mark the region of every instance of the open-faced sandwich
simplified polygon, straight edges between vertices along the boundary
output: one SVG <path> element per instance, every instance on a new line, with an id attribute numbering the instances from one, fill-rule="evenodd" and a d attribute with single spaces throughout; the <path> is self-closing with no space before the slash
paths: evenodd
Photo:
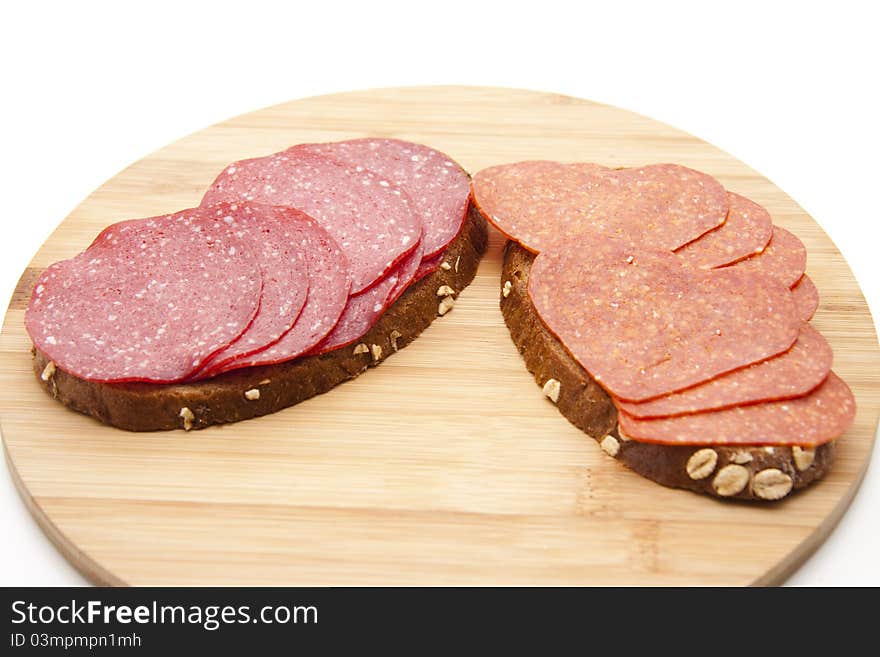
<path id="1" fill-rule="evenodd" d="M 501 308 L 512 338 L 543 391 L 565 417 L 598 442 L 602 450 L 644 476 L 663 484 L 726 498 L 778 500 L 824 476 L 834 459 L 834 442 L 852 423 L 856 406 L 850 389 L 832 370 L 832 347 L 809 322 L 818 306 L 819 294 L 806 272 L 806 249 L 795 235 L 772 223 L 769 213 L 757 203 L 729 191 L 709 175 L 673 163 L 614 170 L 597 164 L 532 161 L 490 167 L 474 175 L 471 194 L 480 212 L 507 237 L 501 282 Z"/>
<path id="2" fill-rule="evenodd" d="M 374 366 L 410 342 L 437 317 L 450 311 L 458 294 L 472 280 L 487 241 L 485 221 L 469 205 L 469 175 L 449 157 L 429 147 L 393 139 L 366 138 L 342 142 L 298 145 L 272 155 L 232 163 L 219 174 L 197 207 L 161 216 L 120 222 L 107 227 L 81 254 L 51 266 L 37 279 L 24 321 L 34 345 L 34 370 L 46 390 L 61 403 L 112 425 L 130 430 L 195 429 L 267 414 L 324 392 Z"/>

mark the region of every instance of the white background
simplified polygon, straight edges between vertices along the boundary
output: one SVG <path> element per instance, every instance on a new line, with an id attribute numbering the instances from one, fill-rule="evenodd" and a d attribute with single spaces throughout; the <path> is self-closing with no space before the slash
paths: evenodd
<path id="1" fill-rule="evenodd" d="M 547 0 L 488 2 L 284 2 L 177 2 L 140 3 L 5 3 L 0 16 L 0 93 L 0 179 L 3 237 L 0 241 L 0 299 L 5 305 L 23 268 L 50 232 L 85 196 L 128 164 L 197 129 L 244 112 L 303 96 L 372 87 L 415 84 L 473 84 L 521 87 L 580 96 L 634 110 L 693 133 L 727 151 L 768 177 L 794 198 L 821 224 L 847 257 L 876 317 L 880 306 L 880 183 L 877 17 L 868 3 L 754 2 L 558 2 Z M 880 585 L 880 457 L 876 456 L 853 506 L 825 544 L 788 582 L 797 585 Z M 46 585 L 86 583 L 46 540 L 26 511 L 4 469 L 0 473 L 0 585 Z"/>

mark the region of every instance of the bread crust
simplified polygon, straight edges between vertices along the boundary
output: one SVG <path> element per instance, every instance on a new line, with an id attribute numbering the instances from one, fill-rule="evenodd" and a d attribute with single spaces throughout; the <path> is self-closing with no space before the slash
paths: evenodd
<path id="1" fill-rule="evenodd" d="M 471 205 L 461 231 L 446 249 L 444 259 L 450 266 L 440 268 L 414 284 L 390 307 L 383 313 L 371 330 L 356 343 L 319 355 L 303 357 L 282 363 L 244 368 L 231 371 L 203 381 L 173 384 L 129 383 L 100 383 L 88 381 L 53 367 L 43 352 L 34 349 L 33 368 L 39 382 L 48 394 L 64 405 L 113 426 L 131 431 L 151 431 L 177 429 L 200 429 L 212 425 L 239 421 L 275 412 L 327 391 L 377 365 L 415 339 L 439 314 L 440 299 L 436 292 L 443 285 L 451 286 L 455 296 L 472 281 L 488 241 L 486 221 Z"/>
<path id="2" fill-rule="evenodd" d="M 610 397 L 571 356 L 541 320 L 527 293 L 528 278 L 534 255 L 516 243 L 508 240 L 504 248 L 501 284 L 500 307 L 513 341 L 539 386 L 568 420 L 595 440 L 605 452 L 639 474 L 662 485 L 729 499 L 772 501 L 786 497 L 791 491 L 801 489 L 824 476 L 829 470 L 834 458 L 834 442 L 810 450 L 788 447 L 702 445 L 698 446 L 676 446 L 642 443 L 628 439 L 619 432 L 616 409 Z"/>

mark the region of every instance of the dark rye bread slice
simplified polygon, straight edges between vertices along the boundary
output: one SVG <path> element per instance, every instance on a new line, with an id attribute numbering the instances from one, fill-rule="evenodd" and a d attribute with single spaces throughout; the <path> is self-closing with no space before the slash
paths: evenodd
<path id="1" fill-rule="evenodd" d="M 47 393 L 66 406 L 113 426 L 132 431 L 147 431 L 177 429 L 200 429 L 211 425 L 238 421 L 271 413 L 325 392 L 377 365 L 417 337 L 451 303 L 437 291 L 447 285 L 457 294 L 473 280 L 480 260 L 487 247 L 487 224 L 472 206 L 460 234 L 447 246 L 441 267 L 414 284 L 381 316 L 371 330 L 356 343 L 321 355 L 303 357 L 282 363 L 234 370 L 203 381 L 177 384 L 123 383 L 110 384 L 86 381 L 54 367 L 43 353 L 34 350 L 33 370 Z"/>
<path id="2" fill-rule="evenodd" d="M 813 449 L 751 446 L 675 446 L 641 443 L 628 439 L 620 433 L 617 422 L 617 412 L 610 397 L 568 353 L 542 322 L 527 293 L 529 272 L 535 255 L 510 240 L 505 246 L 502 271 L 500 307 L 514 343 L 546 396 L 555 403 L 563 416 L 599 443 L 602 450 L 638 473 L 665 486 L 686 489 L 718 497 L 755 500 L 776 500 L 819 479 L 829 471 L 834 458 L 834 442 Z"/>

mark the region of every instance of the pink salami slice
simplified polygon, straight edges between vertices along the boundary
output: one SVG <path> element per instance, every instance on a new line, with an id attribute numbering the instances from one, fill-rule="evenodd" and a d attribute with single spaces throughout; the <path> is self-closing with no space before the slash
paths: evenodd
<path id="1" fill-rule="evenodd" d="M 39 279 L 25 317 L 26 327 L 36 347 L 54 361 L 59 368 L 84 379 L 101 382 L 124 381 L 170 382 L 185 379 L 212 355 L 239 337 L 250 326 L 260 303 L 262 280 L 257 256 L 246 241 L 235 236 L 227 227 L 206 219 L 204 211 L 197 209 L 154 218 L 125 222 L 105 230 L 91 247 L 73 259 L 52 265 Z"/>
<path id="2" fill-rule="evenodd" d="M 689 387 L 786 351 L 795 342 L 801 326 L 789 290 L 775 280 L 732 269 L 694 270 L 671 252 L 633 247 L 616 240 L 602 238 L 587 242 L 581 240 L 559 245 L 538 255 L 532 266 L 527 289 L 542 320 L 580 364 L 612 395 L 626 401 L 643 401 Z"/>
<path id="3" fill-rule="evenodd" d="M 823 382 L 831 370 L 833 356 L 831 347 L 820 333 L 806 323 L 801 326 L 800 334 L 791 349 L 779 355 L 729 373 L 688 389 L 641 403 L 616 401 L 617 408 L 633 417 L 644 418 L 671 416 L 726 408 L 746 404 L 786 399 L 802 396 Z"/>
<path id="4" fill-rule="evenodd" d="M 331 332 L 313 349 L 312 353 L 324 353 L 352 343 L 366 333 L 373 325 L 389 304 L 390 297 L 398 281 L 397 274 L 391 274 L 369 289 L 355 295 L 350 296 L 343 312 L 338 322 Z"/>
<path id="5" fill-rule="evenodd" d="M 502 232 L 531 251 L 540 252 L 560 241 L 577 241 L 580 236 L 597 234 L 660 249 L 675 250 L 724 223 L 728 210 L 727 194 L 719 182 L 706 174 L 674 164 L 659 164 L 627 169 L 610 169 L 593 164 L 566 164 L 544 161 L 529 161 L 492 167 L 478 172 L 473 178 L 473 195 L 478 208 Z"/>
<path id="6" fill-rule="evenodd" d="M 676 254 L 683 258 L 693 266 L 706 269 L 724 266 L 754 255 L 761 253 L 770 241 L 773 229 L 770 214 L 765 208 L 742 196 L 728 192 L 729 208 L 726 220 L 723 224 L 677 250 Z"/>
<path id="7" fill-rule="evenodd" d="M 442 267 L 455 268 L 456 273 L 459 265 L 458 258 L 448 260 L 446 252 L 444 251 L 428 259 L 423 259 L 413 278 L 413 282 L 418 281 Z"/>
<path id="8" fill-rule="evenodd" d="M 822 384 L 809 394 L 795 399 L 740 406 L 730 409 L 658 419 L 636 419 L 624 413 L 619 414 L 620 427 L 624 434 L 637 441 L 672 445 L 678 444 L 695 445 L 707 444 L 720 445 L 742 444 L 757 445 L 785 445 L 816 446 L 840 437 L 853 421 L 856 407 L 853 395 L 846 383 L 832 372 Z"/>
<path id="9" fill-rule="evenodd" d="M 774 277 L 786 286 L 794 286 L 801 278 L 805 272 L 807 255 L 805 246 L 797 236 L 778 226 L 774 226 L 772 238 L 762 253 L 740 261 L 729 267 L 742 271 L 756 272 L 764 276 Z"/>
<path id="10" fill-rule="evenodd" d="M 252 323 L 242 335 L 203 364 L 201 371 L 207 373 L 223 371 L 224 365 L 259 351 L 279 340 L 293 326 L 305 303 L 309 285 L 306 249 L 301 224 L 312 224 L 311 218 L 296 209 L 242 203 L 223 203 L 203 208 L 214 221 L 226 224 L 239 238 L 249 241 L 252 251 L 259 254 L 263 277 L 263 289 L 260 307 Z"/>
<path id="11" fill-rule="evenodd" d="M 470 186 L 469 176 L 457 163 L 443 153 L 423 145 L 391 138 L 365 138 L 338 142 L 300 145 L 290 150 L 315 152 L 332 157 L 354 167 L 363 167 L 396 184 L 407 193 L 425 225 L 422 239 L 425 258 L 429 258 L 444 250 L 460 231 L 466 215 Z"/>
<path id="12" fill-rule="evenodd" d="M 429 259 L 423 259 L 414 277 L 413 282 L 420 280 L 431 273 L 437 270 L 442 264 L 445 258 L 445 253 L 443 252 L 434 256 Z"/>
<path id="13" fill-rule="evenodd" d="M 264 157 L 236 162 L 228 166 L 212 184 L 202 201 L 202 206 L 224 201 L 234 202 L 244 200 L 297 208 L 314 218 L 336 241 L 349 262 L 352 274 L 352 293 L 358 293 L 375 284 L 416 248 L 422 236 L 422 222 L 406 193 L 385 178 L 366 170 L 357 171 L 330 158 L 313 153 L 287 151 Z"/>
<path id="14" fill-rule="evenodd" d="M 420 269 L 423 259 L 423 253 L 421 245 L 400 264 L 395 271 L 397 280 L 388 297 L 386 303 L 386 307 L 394 303 L 406 290 L 415 280 L 416 275 Z"/>
<path id="15" fill-rule="evenodd" d="M 348 262 L 334 239 L 314 221 L 297 221 L 295 222 L 296 240 L 307 257 L 309 283 L 306 302 L 293 327 L 276 342 L 263 350 L 225 364 L 219 371 L 226 371 L 249 366 L 273 364 L 290 360 L 308 352 L 329 334 L 337 324 L 349 300 L 350 274 Z"/>
<path id="16" fill-rule="evenodd" d="M 422 260 L 422 250 L 420 245 L 398 265 L 395 269 L 376 285 L 350 298 L 342 316 L 334 329 L 314 351 L 318 353 L 324 353 L 350 344 L 366 334 L 385 310 L 398 299 L 413 281 Z"/>
<path id="17" fill-rule="evenodd" d="M 804 321 L 809 321 L 814 316 L 819 304 L 819 293 L 814 283 L 808 275 L 804 274 L 798 283 L 791 289 L 794 301 L 800 316 Z"/>

